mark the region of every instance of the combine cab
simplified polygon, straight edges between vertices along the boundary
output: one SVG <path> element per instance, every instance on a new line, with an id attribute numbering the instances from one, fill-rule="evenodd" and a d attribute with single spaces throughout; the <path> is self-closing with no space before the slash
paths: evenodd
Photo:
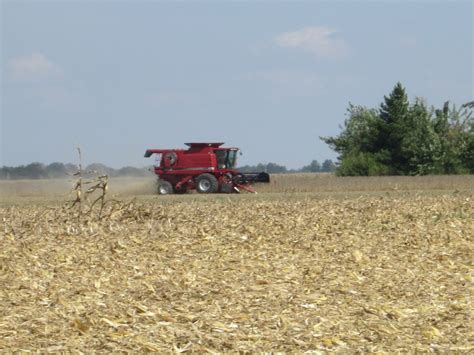
<path id="1" fill-rule="evenodd" d="M 156 153 L 156 163 L 154 169 L 159 178 L 158 193 L 162 195 L 175 193 L 180 194 L 196 189 L 200 193 L 214 193 L 218 192 L 227 193 L 239 192 L 243 190 L 255 193 L 252 187 L 252 183 L 267 183 L 271 180 L 266 172 L 254 173 L 240 173 L 235 168 L 239 148 L 226 148 L 220 147 L 225 143 L 184 143 L 190 148 L 186 149 L 150 149 L 146 151 L 145 157 L 149 157 Z"/>

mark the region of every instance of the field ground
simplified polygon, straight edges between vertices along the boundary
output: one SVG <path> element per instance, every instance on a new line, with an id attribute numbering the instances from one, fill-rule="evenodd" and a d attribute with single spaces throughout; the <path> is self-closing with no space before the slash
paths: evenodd
<path id="1" fill-rule="evenodd" d="M 282 193 L 288 198 L 306 196 L 335 197 L 339 196 L 346 197 L 385 193 L 420 194 L 470 193 L 474 192 L 474 175 L 441 176 L 393 177 L 335 177 L 330 174 L 318 174 L 271 174 L 271 184 L 258 184 L 256 190 L 262 195 L 257 198 L 279 198 Z M 0 205 L 23 204 L 46 204 L 71 200 L 73 181 L 65 179 L 51 180 L 24 180 L 0 181 Z M 124 198 L 135 197 L 139 199 L 170 202 L 174 200 L 176 196 L 166 196 L 166 198 L 156 196 L 156 179 L 152 176 L 144 178 L 111 178 L 109 196 Z M 187 200 L 201 200 L 230 199 L 228 195 L 219 195 L 205 196 L 194 194 L 176 197 L 178 201 Z M 229 196 L 234 199 L 245 199 L 252 198 L 248 194 Z"/>
<path id="2" fill-rule="evenodd" d="M 234 352 L 238 351 L 337 352 L 441 352 L 472 353 L 474 349 L 473 305 L 474 301 L 474 244 L 474 176 L 394 178 L 335 178 L 330 175 L 274 175 L 274 184 L 258 187 L 260 194 L 223 195 L 155 196 L 153 179 L 111 181 L 111 194 L 126 201 L 138 195 L 136 202 L 111 204 L 104 210 L 105 218 L 98 220 L 98 209 L 78 219 L 76 210 L 63 208 L 70 183 L 64 181 L 0 182 L 0 351 L 113 351 Z"/>

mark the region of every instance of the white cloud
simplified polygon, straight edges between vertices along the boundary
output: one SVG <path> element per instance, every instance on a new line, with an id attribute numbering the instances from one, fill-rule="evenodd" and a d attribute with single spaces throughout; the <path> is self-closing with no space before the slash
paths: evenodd
<path id="1" fill-rule="evenodd" d="M 319 57 L 344 57 L 348 51 L 347 43 L 342 39 L 337 37 L 338 32 L 334 29 L 325 27 L 307 27 L 300 30 L 291 32 L 286 32 L 279 35 L 275 38 L 275 43 L 281 47 L 290 48 L 298 48 L 310 52 Z"/>
<path id="2" fill-rule="evenodd" d="M 61 78 L 62 72 L 60 68 L 43 54 L 38 52 L 27 55 L 16 57 L 9 60 L 8 65 L 8 71 L 10 79 L 14 81 L 23 82 L 39 81 L 47 79 L 56 79 Z"/>
<path id="3" fill-rule="evenodd" d="M 57 110 L 67 110 L 78 107 L 78 102 L 79 96 L 74 93 L 67 85 L 61 67 L 51 60 L 41 52 L 34 52 L 30 54 L 11 58 L 7 62 L 6 76 L 11 83 L 21 83 L 23 98 L 29 101 L 35 102 L 41 105 L 45 108 Z"/>

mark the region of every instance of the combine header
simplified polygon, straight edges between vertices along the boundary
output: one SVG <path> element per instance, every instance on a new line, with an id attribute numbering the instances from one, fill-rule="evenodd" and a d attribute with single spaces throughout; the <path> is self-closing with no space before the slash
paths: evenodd
<path id="1" fill-rule="evenodd" d="M 271 180 L 266 172 L 254 173 L 240 173 L 235 168 L 239 148 L 226 148 L 220 147 L 225 143 L 184 143 L 190 148 L 186 149 L 150 149 L 146 151 L 145 157 L 149 157 L 156 153 L 156 163 L 154 169 L 159 179 L 158 193 L 163 195 L 175 193 L 182 194 L 194 189 L 201 193 L 231 193 L 243 190 L 255 193 L 252 187 L 252 183 L 267 183 Z"/>

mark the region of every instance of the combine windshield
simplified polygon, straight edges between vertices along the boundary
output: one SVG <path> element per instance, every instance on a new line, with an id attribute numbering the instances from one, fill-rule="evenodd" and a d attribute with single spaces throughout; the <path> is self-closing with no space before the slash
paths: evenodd
<path id="1" fill-rule="evenodd" d="M 229 152 L 228 150 L 227 164 L 227 168 L 232 169 L 235 167 L 237 158 L 237 150 L 230 150 Z"/>
<path id="2" fill-rule="evenodd" d="M 216 150 L 215 152 L 217 160 L 218 168 L 221 169 L 232 169 L 234 168 L 236 164 L 237 154 L 237 150 Z"/>

